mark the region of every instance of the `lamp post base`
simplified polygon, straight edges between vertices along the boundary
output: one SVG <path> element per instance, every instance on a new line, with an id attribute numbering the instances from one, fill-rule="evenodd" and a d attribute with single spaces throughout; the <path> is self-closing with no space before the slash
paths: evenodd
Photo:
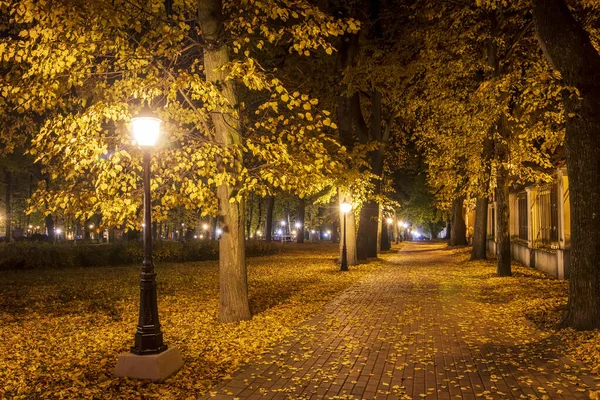
<path id="1" fill-rule="evenodd" d="M 181 354 L 178 349 L 170 347 L 168 349 L 158 354 L 146 355 L 137 355 L 130 352 L 124 353 L 120 355 L 114 371 L 114 376 L 119 377 L 126 377 L 136 379 L 145 379 L 153 381 L 162 381 L 175 374 L 183 365 Z"/>

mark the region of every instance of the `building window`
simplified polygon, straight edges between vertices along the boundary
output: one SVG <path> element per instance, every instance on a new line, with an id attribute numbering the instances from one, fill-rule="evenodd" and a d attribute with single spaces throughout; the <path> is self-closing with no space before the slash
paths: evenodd
<path id="1" fill-rule="evenodd" d="M 518 238 L 527 242 L 528 238 L 528 214 L 527 197 L 527 193 L 522 193 L 518 195 Z"/>
<path id="2" fill-rule="evenodd" d="M 539 190 L 538 195 L 538 224 L 539 228 L 535 239 L 537 245 L 553 247 L 558 241 L 558 194 L 556 185 L 550 185 Z"/>

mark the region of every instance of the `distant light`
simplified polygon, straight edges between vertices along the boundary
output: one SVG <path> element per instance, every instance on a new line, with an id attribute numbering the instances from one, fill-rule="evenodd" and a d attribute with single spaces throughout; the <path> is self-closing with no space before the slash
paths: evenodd
<path id="1" fill-rule="evenodd" d="M 287 225 L 285 224 L 287 223 L 283 220 L 279 223 L 283 226 Z"/>
<path id="2" fill-rule="evenodd" d="M 283 232 L 280 228 L 278 231 L 277 229 L 277 234 L 280 235 L 282 235 Z"/>
<path id="3" fill-rule="evenodd" d="M 402 221 L 398 221 L 398 227 L 402 227 L 403 226 L 403 222 Z"/>
<path id="4" fill-rule="evenodd" d="M 317 232 L 315 230 L 311 230 L 311 233 L 314 234 Z"/>
<path id="5" fill-rule="evenodd" d="M 194 238 L 197 239 L 198 237 L 198 235 L 194 235 Z"/>
<path id="6" fill-rule="evenodd" d="M 326 237 L 330 234 L 327 232 L 326 232 L 324 233 L 324 237 Z"/>
<path id="7" fill-rule="evenodd" d="M 327 235 L 331 234 L 331 231 L 329 230 L 328 229 L 326 233 Z"/>
<path id="8" fill-rule="evenodd" d="M 300 222 L 296 222 L 295 225 L 295 227 L 299 229 L 300 227 L 301 229 L 302 223 Z"/>
<path id="9" fill-rule="evenodd" d="M 216 230 L 216 234 L 219 235 L 221 235 L 223 232 L 221 228 L 217 228 Z"/>
<path id="10" fill-rule="evenodd" d="M 256 232 L 257 237 L 258 236 L 262 236 L 262 232 L 260 230 Z"/>
<path id="11" fill-rule="evenodd" d="M 208 224 L 204 223 L 202 227 L 203 227 L 204 230 L 208 230 L 208 226 L 209 228 Z"/>
<path id="12" fill-rule="evenodd" d="M 90 224 L 89 227 L 89 229 L 93 229 L 94 228 L 94 224 Z"/>
<path id="13" fill-rule="evenodd" d="M 291 232 L 294 236 L 297 232 L 296 230 L 292 230 Z"/>
<path id="14" fill-rule="evenodd" d="M 200 239 L 204 239 L 204 235 L 200 235 Z"/>
<path id="15" fill-rule="evenodd" d="M 31 225 L 28 226 L 30 230 L 32 228 L 34 227 Z"/>
<path id="16" fill-rule="evenodd" d="M 352 204 L 347 202 L 344 202 L 340 204 L 340 208 L 341 212 L 345 214 L 349 213 L 352 209 Z"/>
<path id="17" fill-rule="evenodd" d="M 62 232 L 63 231 L 59 228 L 58 228 L 54 231 L 56 231 L 56 233 L 60 235 Z"/>
<path id="18" fill-rule="evenodd" d="M 141 224 L 142 228 L 145 228 L 147 226 L 145 225 L 147 224 L 143 223 Z"/>
<path id="19" fill-rule="evenodd" d="M 388 224 L 392 224 L 393 222 L 393 218 L 387 218 L 387 222 Z"/>
<path id="20" fill-rule="evenodd" d="M 185 224 L 183 223 L 181 223 L 182 228 Z"/>
<path id="21" fill-rule="evenodd" d="M 251 233 L 250 238 L 253 238 L 255 236 L 252 234 Z"/>

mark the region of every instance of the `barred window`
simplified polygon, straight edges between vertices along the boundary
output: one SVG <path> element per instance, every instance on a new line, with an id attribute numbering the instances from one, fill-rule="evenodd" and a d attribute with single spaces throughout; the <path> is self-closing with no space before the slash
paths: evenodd
<path id="1" fill-rule="evenodd" d="M 518 195 L 518 222 L 519 230 L 518 235 L 519 239 L 527 241 L 528 239 L 528 215 L 527 196 L 526 192 Z"/>
<path id="2" fill-rule="evenodd" d="M 546 246 L 550 246 L 558 242 L 558 194 L 556 185 L 551 185 L 539 190 L 538 195 L 538 217 L 539 229 L 536 236 L 536 243 Z"/>

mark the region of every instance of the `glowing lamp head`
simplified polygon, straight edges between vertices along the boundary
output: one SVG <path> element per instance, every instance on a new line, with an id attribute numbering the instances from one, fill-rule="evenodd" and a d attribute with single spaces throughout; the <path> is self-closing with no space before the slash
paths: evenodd
<path id="1" fill-rule="evenodd" d="M 340 208 L 341 212 L 345 214 L 349 213 L 352 209 L 352 205 L 350 203 L 344 202 L 340 204 Z"/>
<path id="2" fill-rule="evenodd" d="M 131 119 L 132 125 L 132 129 L 134 138 L 138 144 L 143 147 L 151 147 L 155 145 L 159 136 L 160 130 L 161 120 L 154 115 L 150 110 L 145 108 L 139 114 L 139 115 Z"/>

